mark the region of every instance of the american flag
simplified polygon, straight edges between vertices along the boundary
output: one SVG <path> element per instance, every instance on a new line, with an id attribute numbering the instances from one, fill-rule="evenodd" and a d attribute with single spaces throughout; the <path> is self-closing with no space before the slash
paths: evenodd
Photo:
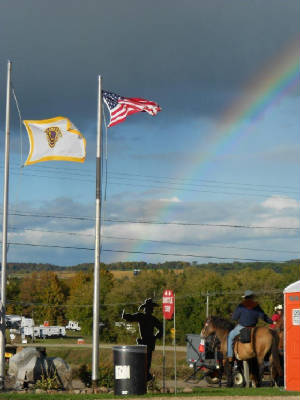
<path id="1" fill-rule="evenodd" d="M 152 115 L 156 115 L 161 109 L 159 105 L 155 102 L 147 100 L 140 98 L 128 98 L 106 91 L 102 91 L 103 100 L 107 106 L 110 113 L 110 122 L 108 128 L 124 121 L 127 116 L 139 112 L 146 112 Z"/>

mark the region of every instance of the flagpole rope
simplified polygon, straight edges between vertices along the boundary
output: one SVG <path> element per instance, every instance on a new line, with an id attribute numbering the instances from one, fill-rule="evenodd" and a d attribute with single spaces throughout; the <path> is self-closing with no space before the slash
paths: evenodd
<path id="1" fill-rule="evenodd" d="M 107 197 L 107 193 L 108 169 L 108 142 L 107 127 L 106 114 L 105 116 L 104 106 L 103 109 L 102 108 L 105 130 L 105 182 L 104 197 L 104 201 L 106 201 Z"/>
<path id="2" fill-rule="evenodd" d="M 21 169 L 24 165 L 23 164 L 23 149 L 22 132 L 23 134 L 22 125 L 22 118 L 20 109 L 18 100 L 17 99 L 14 87 L 12 86 L 12 92 L 13 96 L 16 106 L 19 118 L 19 125 L 20 143 L 20 151 Z"/>
<path id="3" fill-rule="evenodd" d="M 19 183 L 22 182 L 24 164 L 23 163 L 23 139 L 22 141 L 23 134 L 23 130 L 21 110 L 20 109 L 18 100 L 15 91 L 13 84 L 14 83 L 11 83 L 12 95 L 16 106 L 19 119 L 19 126 L 20 146 L 20 167 L 18 176 L 19 180 Z M 16 204 L 18 204 L 19 198 L 19 194 L 20 184 L 16 184 L 16 191 L 15 198 Z"/>

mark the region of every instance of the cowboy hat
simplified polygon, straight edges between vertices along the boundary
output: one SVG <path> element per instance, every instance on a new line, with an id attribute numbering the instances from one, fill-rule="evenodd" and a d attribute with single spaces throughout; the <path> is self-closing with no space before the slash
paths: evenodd
<path id="1" fill-rule="evenodd" d="M 138 310 L 140 310 L 144 308 L 147 309 L 145 308 L 153 307 L 151 308 L 156 307 L 158 306 L 158 304 L 153 302 L 152 298 L 149 298 L 145 300 L 143 304 L 139 306 Z"/>
<path id="2" fill-rule="evenodd" d="M 254 296 L 255 295 L 253 291 L 249 290 L 247 290 L 243 293 L 245 294 L 241 297 L 245 298 L 247 297 Z"/>
<path id="3" fill-rule="evenodd" d="M 274 310 L 275 308 L 275 312 L 277 310 L 283 310 L 283 308 L 282 304 L 277 304 L 279 305 L 275 306 Z"/>

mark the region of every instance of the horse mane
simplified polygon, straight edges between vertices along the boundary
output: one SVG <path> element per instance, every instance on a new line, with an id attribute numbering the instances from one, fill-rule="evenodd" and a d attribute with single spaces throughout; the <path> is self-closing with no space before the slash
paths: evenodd
<path id="1" fill-rule="evenodd" d="M 234 327 L 235 326 L 234 323 L 233 323 L 227 319 L 218 317 L 216 316 L 211 316 L 210 319 L 213 325 L 217 328 L 224 329 L 228 331 L 232 330 Z"/>

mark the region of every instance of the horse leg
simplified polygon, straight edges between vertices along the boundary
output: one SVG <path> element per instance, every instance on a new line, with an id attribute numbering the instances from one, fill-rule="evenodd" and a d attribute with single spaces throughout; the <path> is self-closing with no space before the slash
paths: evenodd
<path id="1" fill-rule="evenodd" d="M 271 377 L 272 381 L 272 386 L 278 387 L 277 381 L 277 377 L 278 375 L 276 367 L 275 367 L 273 358 L 272 353 L 269 358 L 270 368 Z"/>
<path id="2" fill-rule="evenodd" d="M 258 371 L 258 378 L 257 376 L 258 387 L 262 386 L 262 382 L 264 373 L 264 357 L 260 356 L 261 357 L 257 357 Z"/>
<path id="3" fill-rule="evenodd" d="M 257 362 L 256 358 L 252 358 L 248 360 L 249 372 L 250 379 L 251 383 L 251 386 L 255 388 L 258 386 L 258 369 Z"/>
<path id="4" fill-rule="evenodd" d="M 228 387 L 232 387 L 233 385 L 232 367 L 232 362 L 226 360 L 224 368 L 226 374 L 227 382 L 226 386 Z"/>
<path id="5" fill-rule="evenodd" d="M 276 347 L 276 340 L 274 345 L 273 343 L 272 346 L 272 350 L 271 354 L 269 358 L 271 375 L 272 381 L 272 385 L 278 386 L 282 386 L 283 384 L 283 359 L 281 362 L 279 353 Z"/>

